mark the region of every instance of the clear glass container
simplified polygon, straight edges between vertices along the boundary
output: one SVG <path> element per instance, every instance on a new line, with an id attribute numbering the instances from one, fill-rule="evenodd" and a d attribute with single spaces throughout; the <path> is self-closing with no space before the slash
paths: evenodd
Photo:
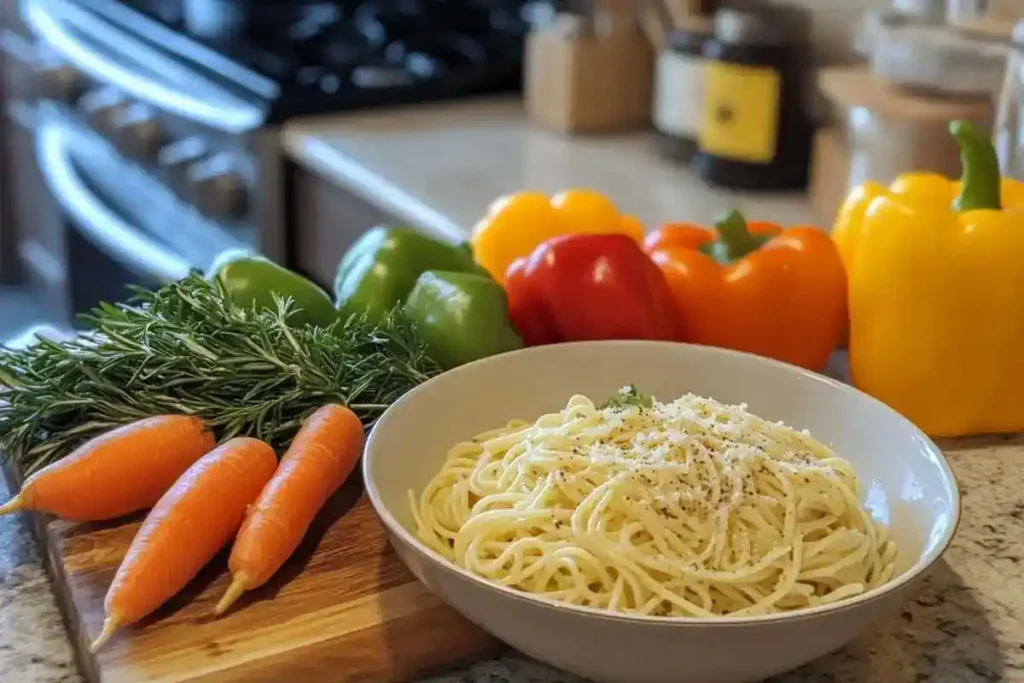
<path id="1" fill-rule="evenodd" d="M 994 132 L 994 141 L 1000 161 L 1001 169 L 1004 175 L 1018 179 L 1024 180 L 1024 116 L 1021 111 L 1024 106 L 1024 20 L 1015 26 L 1013 33 L 1013 41 L 1007 53 L 1005 74 L 997 105 Z"/>

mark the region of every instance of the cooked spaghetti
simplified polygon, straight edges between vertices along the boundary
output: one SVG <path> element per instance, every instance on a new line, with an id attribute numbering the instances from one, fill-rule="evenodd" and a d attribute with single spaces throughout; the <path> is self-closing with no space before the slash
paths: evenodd
<path id="1" fill-rule="evenodd" d="M 417 497 L 409 492 L 419 539 L 446 558 L 486 580 L 559 602 L 639 615 L 683 617 L 745 616 L 793 610 L 846 599 L 891 579 L 896 547 L 859 501 L 857 478 L 850 464 L 808 434 L 753 416 L 744 409 L 689 394 L 671 403 L 636 400 L 626 391 L 601 409 L 585 396 L 573 396 L 563 411 L 542 416 L 533 424 L 517 420 L 452 448 L 442 469 Z"/>

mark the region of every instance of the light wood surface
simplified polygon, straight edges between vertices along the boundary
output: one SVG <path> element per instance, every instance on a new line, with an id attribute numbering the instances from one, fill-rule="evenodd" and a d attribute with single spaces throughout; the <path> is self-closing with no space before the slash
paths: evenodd
<path id="1" fill-rule="evenodd" d="M 863 66 L 824 68 L 819 74 L 818 83 L 825 96 L 834 104 L 843 109 L 854 107 L 865 107 L 877 115 L 888 118 L 926 123 L 939 122 L 943 124 L 955 119 L 983 119 L 991 115 L 992 104 L 989 98 L 943 96 L 912 91 L 889 83 L 871 73 Z"/>
<path id="2" fill-rule="evenodd" d="M 267 585 L 243 597 L 229 613 L 214 620 L 212 609 L 227 587 L 226 553 L 222 553 L 179 595 L 136 627 L 123 630 L 96 656 L 88 654 L 88 644 L 100 631 L 105 593 L 142 517 L 119 523 L 74 525 L 32 516 L 31 522 L 41 545 L 80 668 L 90 683 L 362 683 L 407 682 L 435 670 L 499 652 L 501 645 L 440 602 L 408 572 L 388 545 L 382 529 L 362 491 L 361 482 L 351 481 L 329 503 L 294 556 Z M 21 479 L 16 472 L 4 470 L 14 489 Z"/>

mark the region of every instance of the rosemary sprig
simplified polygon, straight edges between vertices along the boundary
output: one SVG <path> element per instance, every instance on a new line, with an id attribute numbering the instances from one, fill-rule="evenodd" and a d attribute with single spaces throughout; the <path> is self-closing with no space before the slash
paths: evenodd
<path id="1" fill-rule="evenodd" d="M 279 299 L 277 312 L 247 310 L 231 304 L 220 286 L 195 274 L 155 291 L 138 290 L 129 304 L 103 305 L 84 318 L 95 332 L 61 344 L 46 339 L 25 350 L 0 349 L 0 452 L 29 472 L 62 458 L 84 440 L 143 417 L 167 413 L 192 414 L 204 418 L 222 440 L 239 435 L 255 436 L 283 449 L 303 421 L 314 410 L 328 401 L 346 404 L 369 426 L 401 394 L 439 372 L 411 324 L 396 311 L 377 326 L 355 317 L 327 328 L 291 327 L 284 322 L 293 303 Z"/>

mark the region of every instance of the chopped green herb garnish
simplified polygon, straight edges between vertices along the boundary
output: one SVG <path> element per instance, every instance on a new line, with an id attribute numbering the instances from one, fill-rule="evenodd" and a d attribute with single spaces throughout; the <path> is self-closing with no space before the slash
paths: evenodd
<path id="1" fill-rule="evenodd" d="M 630 384 L 621 389 L 601 406 L 602 409 L 610 408 L 617 409 L 621 409 L 634 406 L 644 409 L 649 409 L 653 407 L 653 398 L 640 392 L 635 385 Z"/>

